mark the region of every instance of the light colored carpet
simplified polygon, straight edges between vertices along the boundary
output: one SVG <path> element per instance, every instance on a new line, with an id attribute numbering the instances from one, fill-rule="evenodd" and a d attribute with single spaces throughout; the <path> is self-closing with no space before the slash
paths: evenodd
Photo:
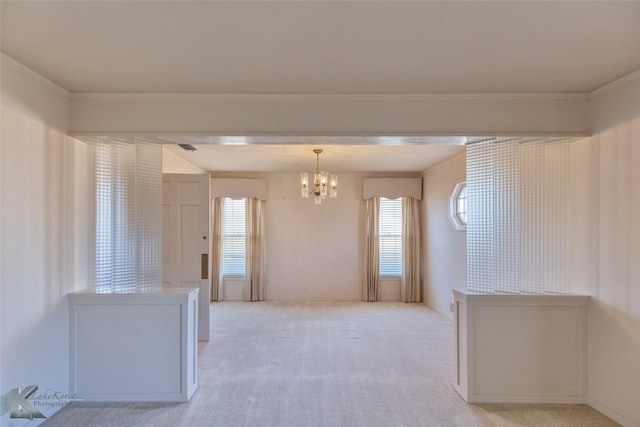
<path id="1" fill-rule="evenodd" d="M 454 373 L 453 325 L 449 320 L 422 304 L 341 302 L 224 302 L 211 304 L 211 342 L 200 343 L 198 376 L 199 388 L 189 403 L 177 404 L 155 403 L 71 403 L 44 423 L 47 427 L 102 426 L 327 426 L 439 426 L 613 426 L 617 425 L 593 409 L 580 405 L 470 405 L 465 403 L 452 388 Z"/>

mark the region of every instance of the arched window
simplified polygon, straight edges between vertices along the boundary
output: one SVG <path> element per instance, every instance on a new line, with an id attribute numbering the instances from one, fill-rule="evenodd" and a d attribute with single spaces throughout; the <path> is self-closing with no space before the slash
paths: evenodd
<path id="1" fill-rule="evenodd" d="M 458 231 L 466 231 L 467 215 L 466 181 L 456 184 L 450 198 L 449 219 L 454 229 Z"/>

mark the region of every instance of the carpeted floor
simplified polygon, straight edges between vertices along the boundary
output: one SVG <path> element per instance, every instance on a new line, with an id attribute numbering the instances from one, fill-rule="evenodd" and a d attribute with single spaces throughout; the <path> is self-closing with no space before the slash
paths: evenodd
<path id="1" fill-rule="evenodd" d="M 67 405 L 43 424 L 48 427 L 101 426 L 302 426 L 317 427 L 360 426 L 365 427 L 386 426 L 614 426 L 618 425 L 586 405 L 470 405 L 465 403 L 451 387 L 454 377 L 453 325 L 449 320 L 422 304 L 339 302 L 223 302 L 211 304 L 211 342 L 200 343 L 198 376 L 199 388 L 189 403 L 178 404 L 158 403 L 96 403 L 78 402 Z"/>

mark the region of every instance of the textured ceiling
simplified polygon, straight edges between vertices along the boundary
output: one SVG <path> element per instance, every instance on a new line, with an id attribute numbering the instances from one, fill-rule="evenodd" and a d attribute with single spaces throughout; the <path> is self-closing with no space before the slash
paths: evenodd
<path id="1" fill-rule="evenodd" d="M 488 1 L 299 1 L 5 1 L 0 2 L 2 51 L 72 92 L 305 93 L 309 94 L 587 92 L 640 68 L 640 2 Z"/>
<path id="2" fill-rule="evenodd" d="M 316 155 L 311 151 L 315 148 L 322 148 L 323 152 L 320 156 L 320 169 L 336 173 L 379 172 L 422 172 L 447 159 L 464 152 L 464 145 L 367 145 L 369 146 L 344 144 L 334 145 L 281 144 L 263 145 L 228 145 L 206 144 L 194 146 L 198 151 L 186 151 L 175 145 L 164 146 L 169 150 L 193 164 L 207 171 L 228 172 L 313 172 L 316 168 Z"/>

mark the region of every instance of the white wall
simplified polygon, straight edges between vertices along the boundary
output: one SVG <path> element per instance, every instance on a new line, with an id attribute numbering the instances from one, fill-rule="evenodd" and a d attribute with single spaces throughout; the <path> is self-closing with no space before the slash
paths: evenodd
<path id="1" fill-rule="evenodd" d="M 640 79 L 640 73 L 635 73 L 593 93 L 590 106 L 593 136 L 573 143 L 570 150 L 572 185 L 572 253 L 571 290 L 591 294 L 588 317 L 588 401 L 590 405 L 626 426 L 640 426 L 640 409 L 637 396 L 640 385 L 640 286 L 640 168 Z"/>
<path id="2" fill-rule="evenodd" d="M 266 298 L 272 300 L 361 300 L 362 224 L 361 175 L 349 174 L 340 174 L 338 197 L 326 199 L 321 205 L 314 205 L 312 199 L 300 198 L 299 174 L 269 174 L 268 178 L 268 199 L 266 208 L 267 260 L 267 285 Z"/>
<path id="3" fill-rule="evenodd" d="M 1 78 L 2 102 L 0 245 L 2 254 L 0 272 L 0 392 L 4 394 L 15 388 L 38 384 L 40 393 L 50 389 L 66 393 L 68 389 L 68 317 L 66 293 L 86 286 L 88 278 L 86 261 L 89 211 L 86 166 L 86 150 L 83 143 L 67 137 L 69 102 L 63 91 L 3 58 Z M 9 413 L 0 418 L 1 425 L 22 425 L 23 421 L 9 420 Z M 47 416 L 59 408 L 41 411 Z"/>
<path id="4" fill-rule="evenodd" d="M 588 171 L 589 179 L 573 192 L 581 195 L 581 205 L 571 207 L 574 211 L 589 205 L 589 215 L 573 226 L 582 228 L 583 232 L 574 237 L 574 277 L 582 279 L 573 283 L 574 289 L 588 292 L 592 297 L 589 309 L 588 342 L 588 363 L 589 401 L 591 405 L 625 425 L 640 425 L 640 408 L 637 404 L 637 392 L 640 386 L 640 370 L 637 365 L 640 358 L 640 249 L 640 166 L 640 117 L 576 143 L 573 151 L 580 154 L 573 160 L 582 162 L 583 171 Z"/>
<path id="5" fill-rule="evenodd" d="M 423 174 L 423 225 L 422 229 L 423 239 L 424 258 L 423 273 L 424 283 L 423 288 L 424 302 L 437 311 L 451 318 L 450 303 L 453 299 L 452 289 L 466 289 L 466 231 L 454 231 L 449 220 L 449 199 L 456 184 L 465 180 L 466 172 L 466 154 L 461 154 L 430 169 Z"/>
<path id="6" fill-rule="evenodd" d="M 162 172 L 165 173 L 188 174 L 204 174 L 208 172 L 196 166 L 167 149 L 163 147 L 162 154 Z"/>
<path id="7" fill-rule="evenodd" d="M 341 173 L 337 199 L 328 198 L 320 205 L 314 205 L 312 199 L 301 199 L 298 173 L 284 173 L 279 174 L 213 174 L 214 177 L 261 177 L 267 180 L 267 201 L 265 210 L 266 244 L 266 299 L 271 300 L 360 300 L 362 295 L 363 220 L 362 179 L 373 175 Z M 398 300 L 397 284 L 392 283 L 383 293 L 383 298 L 391 298 L 397 293 Z"/>

